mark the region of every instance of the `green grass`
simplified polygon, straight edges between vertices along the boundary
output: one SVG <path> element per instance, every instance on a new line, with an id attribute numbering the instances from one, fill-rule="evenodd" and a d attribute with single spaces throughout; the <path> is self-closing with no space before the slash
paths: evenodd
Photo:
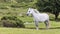
<path id="1" fill-rule="evenodd" d="M 46 30 L 45 27 L 44 23 L 39 23 L 39 28 L 41 28 L 37 31 L 35 28 L 34 22 L 33 24 L 25 24 L 25 28 L 12 28 L 0 27 L 0 34 L 59 34 L 60 32 L 60 21 L 56 21 L 58 22 L 54 21 L 54 15 L 51 15 L 49 14 L 51 21 L 50 22 L 51 26 L 50 29 Z M 33 21 L 32 17 L 29 17 L 25 15 L 27 11 L 27 8 L 10 8 L 8 9 L 0 9 L 0 19 L 2 16 L 9 15 L 15 15 L 20 19 L 24 22 L 29 22 L 29 23 L 33 22 Z M 24 13 L 23 15 L 24 15 L 24 16 L 24 17 L 19 16 L 20 13 L 23 13 L 23 11 Z M 17 14 L 18 15 L 16 15 L 16 14 Z M 60 17 L 60 16 L 59 15 L 59 17 Z"/>
<path id="2" fill-rule="evenodd" d="M 39 23 L 39 28 L 41 28 L 37 31 L 35 28 L 34 22 L 33 24 L 25 24 L 25 28 L 10 28 L 4 27 L 0 27 L 0 34 L 60 34 L 60 21 L 56 21 L 58 22 L 54 21 L 54 15 L 50 14 L 49 14 L 51 21 L 50 22 L 51 26 L 50 29 L 46 30 L 45 27 L 44 23 Z M 30 3 L 25 4 L 27 3 L 0 3 L 0 20 L 1 18 L 2 17 L 8 15 L 8 16 L 11 15 L 15 15 L 16 16 L 24 22 L 29 22 L 29 23 L 33 22 L 33 21 L 32 17 L 30 17 L 26 16 L 27 8 L 33 6 L 33 4 L 37 1 Z M 19 16 L 19 14 L 22 14 L 20 13 L 25 13 L 23 15 L 24 17 Z M 12 5 L 16 7 L 11 7 Z M 60 17 L 60 16 L 58 17 L 59 19 Z M 7 8 L 9 9 L 4 9 Z M 3 8 L 3 9 L 2 10 L 2 8 Z"/>
<path id="3" fill-rule="evenodd" d="M 26 27 L 24 28 L 12 28 L 0 27 L 0 34 L 60 34 L 60 22 L 50 21 L 51 23 L 50 22 L 51 26 L 50 29 L 46 30 L 44 24 L 45 23 L 39 23 L 39 28 L 41 29 L 37 30 L 36 31 L 35 27 L 34 23 L 32 24 L 27 25 L 29 24 L 25 24 Z"/>
<path id="4" fill-rule="evenodd" d="M 47 30 L 38 30 L 38 31 L 34 29 L 29 29 L 17 28 L 0 28 L 1 32 L 0 30 L 0 34 L 59 34 L 60 33 L 60 29 L 55 29 L 51 30 L 53 29 Z"/>

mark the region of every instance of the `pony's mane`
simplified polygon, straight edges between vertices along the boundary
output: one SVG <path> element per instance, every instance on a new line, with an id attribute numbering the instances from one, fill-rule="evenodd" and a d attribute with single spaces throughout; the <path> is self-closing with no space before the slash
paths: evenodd
<path id="1" fill-rule="evenodd" d="M 36 9 L 30 8 L 28 9 L 33 9 L 35 13 L 39 13 L 40 12 Z"/>
<path id="2" fill-rule="evenodd" d="M 37 13 L 38 13 L 40 12 L 36 9 L 33 10 Z"/>

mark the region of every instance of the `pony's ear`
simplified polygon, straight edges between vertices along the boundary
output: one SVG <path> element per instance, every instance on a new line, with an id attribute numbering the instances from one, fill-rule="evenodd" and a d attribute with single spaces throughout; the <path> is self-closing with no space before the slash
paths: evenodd
<path id="1" fill-rule="evenodd" d="M 29 9 L 31 9 L 30 7 Z"/>
<path id="2" fill-rule="evenodd" d="M 30 9 L 30 8 L 31 7 L 27 8 Z"/>
<path id="3" fill-rule="evenodd" d="M 34 9 L 30 7 L 29 9 Z"/>

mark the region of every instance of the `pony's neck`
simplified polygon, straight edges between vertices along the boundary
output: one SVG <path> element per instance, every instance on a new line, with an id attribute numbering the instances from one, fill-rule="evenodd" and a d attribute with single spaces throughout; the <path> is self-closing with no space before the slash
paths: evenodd
<path id="1" fill-rule="evenodd" d="M 34 9 L 35 12 L 39 14 L 39 11 L 36 9 Z"/>
<path id="2" fill-rule="evenodd" d="M 35 16 L 37 14 L 37 12 L 36 14 L 33 10 L 32 15 Z"/>
<path id="3" fill-rule="evenodd" d="M 38 14 L 40 12 L 36 11 L 34 10 L 36 9 L 32 9 L 32 14 Z"/>
<path id="4" fill-rule="evenodd" d="M 39 14 L 39 11 L 35 9 L 30 10 L 32 11 L 32 15 L 35 16 L 33 15 Z"/>

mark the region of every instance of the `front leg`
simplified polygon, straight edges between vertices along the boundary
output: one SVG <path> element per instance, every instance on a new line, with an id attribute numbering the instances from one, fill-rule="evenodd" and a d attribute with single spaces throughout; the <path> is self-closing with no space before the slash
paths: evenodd
<path id="1" fill-rule="evenodd" d="M 38 21 L 35 21 L 36 30 L 40 29 L 38 27 Z"/>

